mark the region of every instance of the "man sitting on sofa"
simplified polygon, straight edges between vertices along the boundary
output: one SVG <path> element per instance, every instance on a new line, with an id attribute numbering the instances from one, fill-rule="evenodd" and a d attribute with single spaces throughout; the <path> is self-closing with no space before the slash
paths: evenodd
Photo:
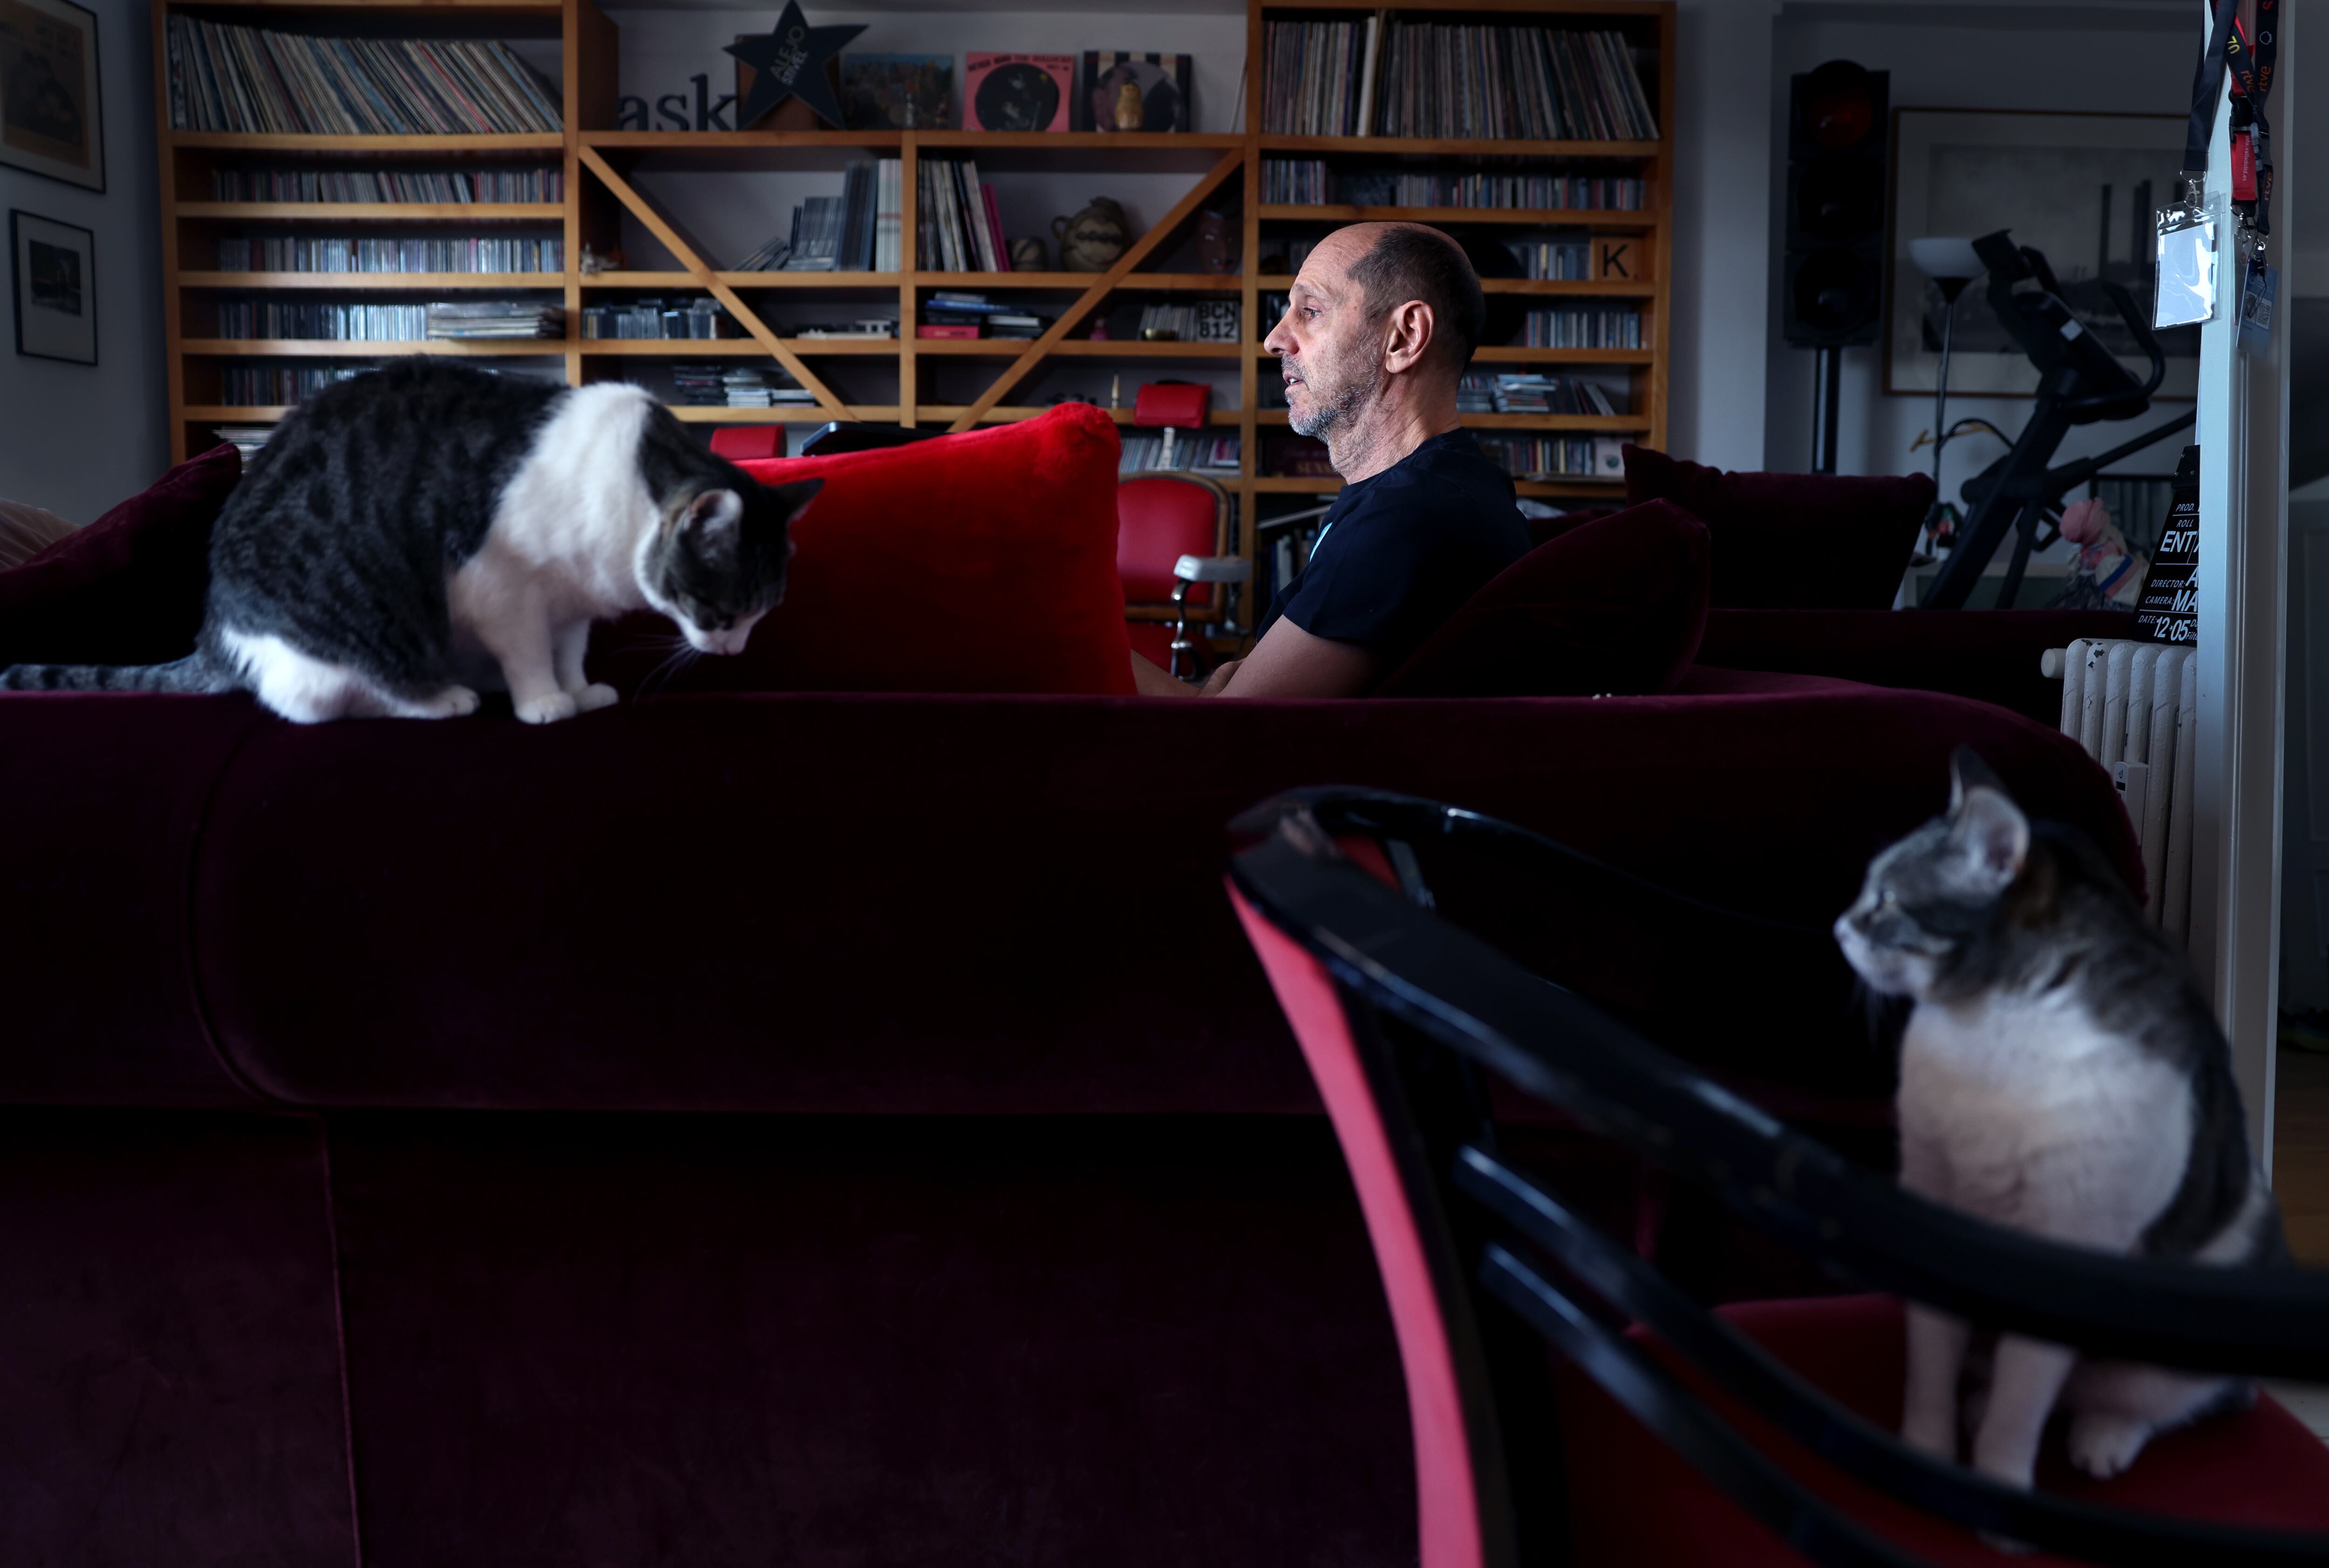
<path id="1" fill-rule="evenodd" d="M 1438 230 L 1411 223 L 1363 223 L 1332 232 L 1313 249 L 1291 288 L 1288 310 L 1263 343 L 1279 360 L 1293 430 L 1325 440 L 1333 465 L 1346 484 L 1323 522 L 1307 567 L 1277 595 L 1251 654 L 1217 668 L 1200 691 L 1135 653 L 1131 658 L 1138 691 L 1153 696 L 1347 697 L 1370 690 L 1472 595 L 1530 549 L 1509 474 L 1488 459 L 1460 425 L 1456 389 L 1482 333 L 1485 310 L 1480 284 L 1461 248 Z"/>

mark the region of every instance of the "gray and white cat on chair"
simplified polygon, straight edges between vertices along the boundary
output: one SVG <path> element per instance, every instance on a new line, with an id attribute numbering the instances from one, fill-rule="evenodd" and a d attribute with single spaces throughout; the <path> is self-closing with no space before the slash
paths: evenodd
<path id="1" fill-rule="evenodd" d="M 2227 1042 L 2180 954 L 2144 919 L 2120 878 L 2082 835 L 2027 819 L 2001 783 L 1968 747 L 1955 756 L 1951 809 L 1879 854 L 1834 933 L 1847 960 L 1874 991 L 1914 1000 L 1902 1045 L 1898 1104 L 1903 1187 L 1936 1202 L 2073 1245 L 2227 1267 L 2264 1267 L 2287 1261 L 2277 1207 L 2250 1152 Z M 2254 1397 L 2246 1381 L 2084 1357 L 2072 1348 L 2008 1334 L 1987 1339 L 1954 1316 L 1910 1304 L 1903 1436 L 1912 1446 L 1952 1461 L 1958 1458 L 1961 1403 L 1975 1469 L 2027 1488 L 2042 1432 L 2059 1401 L 2067 1414 L 2070 1459 L 2098 1478 L 2125 1471 L 2154 1434 Z"/>

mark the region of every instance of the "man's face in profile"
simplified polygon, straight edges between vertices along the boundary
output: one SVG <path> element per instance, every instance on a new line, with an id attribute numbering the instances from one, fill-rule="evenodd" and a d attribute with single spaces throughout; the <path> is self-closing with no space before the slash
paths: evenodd
<path id="1" fill-rule="evenodd" d="M 1278 356 L 1287 398 L 1290 427 L 1299 435 L 1322 437 L 1347 423 L 1380 393 L 1385 379 L 1381 342 L 1374 323 L 1368 321 L 1363 290 L 1348 277 L 1349 267 L 1367 253 L 1364 242 L 1336 232 L 1320 242 L 1309 256 L 1291 288 L 1287 313 L 1265 339 L 1264 348 Z"/>

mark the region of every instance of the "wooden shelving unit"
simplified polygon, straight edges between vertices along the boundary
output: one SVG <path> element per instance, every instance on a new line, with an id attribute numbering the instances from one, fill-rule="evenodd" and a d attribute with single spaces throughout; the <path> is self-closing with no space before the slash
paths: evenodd
<path id="1" fill-rule="evenodd" d="M 1286 413 L 1257 406 L 1266 366 L 1259 296 L 1287 291 L 1293 279 L 1253 270 L 1275 236 L 1390 218 L 1506 232 L 1557 229 L 1637 237 L 1649 272 L 1634 281 L 1485 280 L 1492 296 L 1637 301 L 1645 345 L 1637 350 L 1484 347 L 1475 367 L 1623 368 L 1633 411 L 1617 417 L 1466 415 L 1466 424 L 1485 430 L 1627 437 L 1662 446 L 1667 432 L 1676 23 L 1672 0 L 1425 0 L 1397 10 L 1462 20 L 1623 28 L 1655 50 L 1658 141 L 1509 141 L 1261 135 L 1265 21 L 1352 19 L 1367 11 L 1337 0 L 1248 0 L 1246 97 L 1239 134 L 1140 135 L 863 131 L 680 133 L 614 129 L 619 31 L 590 0 L 237 0 L 238 20 L 291 32 L 391 25 L 412 34 L 556 38 L 562 52 L 563 132 L 512 136 L 259 136 L 174 131 L 168 121 L 166 21 L 176 11 L 216 13 L 197 0 L 159 0 L 153 16 L 170 403 L 174 455 L 209 445 L 212 426 L 278 421 L 285 407 L 228 405 L 220 372 L 233 363 L 347 361 L 425 352 L 493 359 L 556 359 L 570 384 L 619 375 L 638 360 L 776 361 L 818 398 L 805 408 L 675 409 L 689 423 L 812 425 L 848 418 L 958 429 L 1043 414 L 1010 395 L 1055 361 L 1121 361 L 1127 385 L 1176 366 L 1234 365 L 1237 393 L 1211 422 L 1241 436 L 1241 470 L 1223 478 L 1249 525 L 1258 498 L 1331 493 L 1338 480 L 1267 473 L 1262 440 L 1286 428 Z M 900 159 L 908 192 L 923 155 L 976 156 L 982 169 L 1179 173 L 1195 177 L 1185 197 L 1108 273 L 742 273 L 724 270 L 629 177 L 645 170 L 834 169 L 859 156 Z M 1648 195 L 1640 211 L 1261 203 L 1263 159 L 1282 155 L 1445 169 L 1495 158 L 1504 169 L 1589 167 L 1641 177 Z M 225 341 L 215 336 L 217 302 L 278 291 L 310 299 L 482 292 L 558 295 L 568 314 L 567 339 L 510 342 Z M 552 273 L 288 273 L 216 270 L 216 240 L 250 225 L 286 233 L 477 233 L 561 239 L 565 268 Z M 561 166 L 564 200 L 548 203 L 221 202 L 212 198 L 212 170 L 260 162 L 383 167 Z M 620 342 L 580 338 L 583 305 L 628 292 L 712 295 L 747 333 L 736 340 Z M 1119 296 L 1148 293 L 1236 297 L 1247 332 L 1244 343 L 1093 341 L 1086 331 Z M 964 287 L 1052 296 L 1031 304 L 1057 324 L 1034 341 L 916 339 L 912 324 L 931 290 Z M 814 339 L 782 334 L 768 324 L 766 305 L 817 298 L 899 315 L 898 340 Z M 1247 270 L 1228 276 L 1163 270 L 1201 208 L 1238 212 Z M 608 244 L 627 217 L 655 236 L 676 267 L 582 274 L 582 243 Z M 882 402 L 848 402 L 817 371 L 822 361 L 892 365 L 897 390 Z M 940 365 L 993 368 L 993 378 L 972 402 L 934 399 L 929 379 Z M 1583 497 L 1611 494 L 1608 483 L 1579 479 L 1521 484 L 1523 495 Z M 901 251 L 915 254 L 917 216 L 908 206 Z"/>

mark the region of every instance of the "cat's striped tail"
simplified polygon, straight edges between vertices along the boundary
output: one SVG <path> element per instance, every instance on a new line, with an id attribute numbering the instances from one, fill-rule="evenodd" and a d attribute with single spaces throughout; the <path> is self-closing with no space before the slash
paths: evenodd
<path id="1" fill-rule="evenodd" d="M 200 650 L 174 662 L 143 666 L 46 664 L 18 664 L 0 671 L 0 690 L 129 690 L 184 693 L 219 693 L 240 689 L 231 666 L 205 650 Z"/>

